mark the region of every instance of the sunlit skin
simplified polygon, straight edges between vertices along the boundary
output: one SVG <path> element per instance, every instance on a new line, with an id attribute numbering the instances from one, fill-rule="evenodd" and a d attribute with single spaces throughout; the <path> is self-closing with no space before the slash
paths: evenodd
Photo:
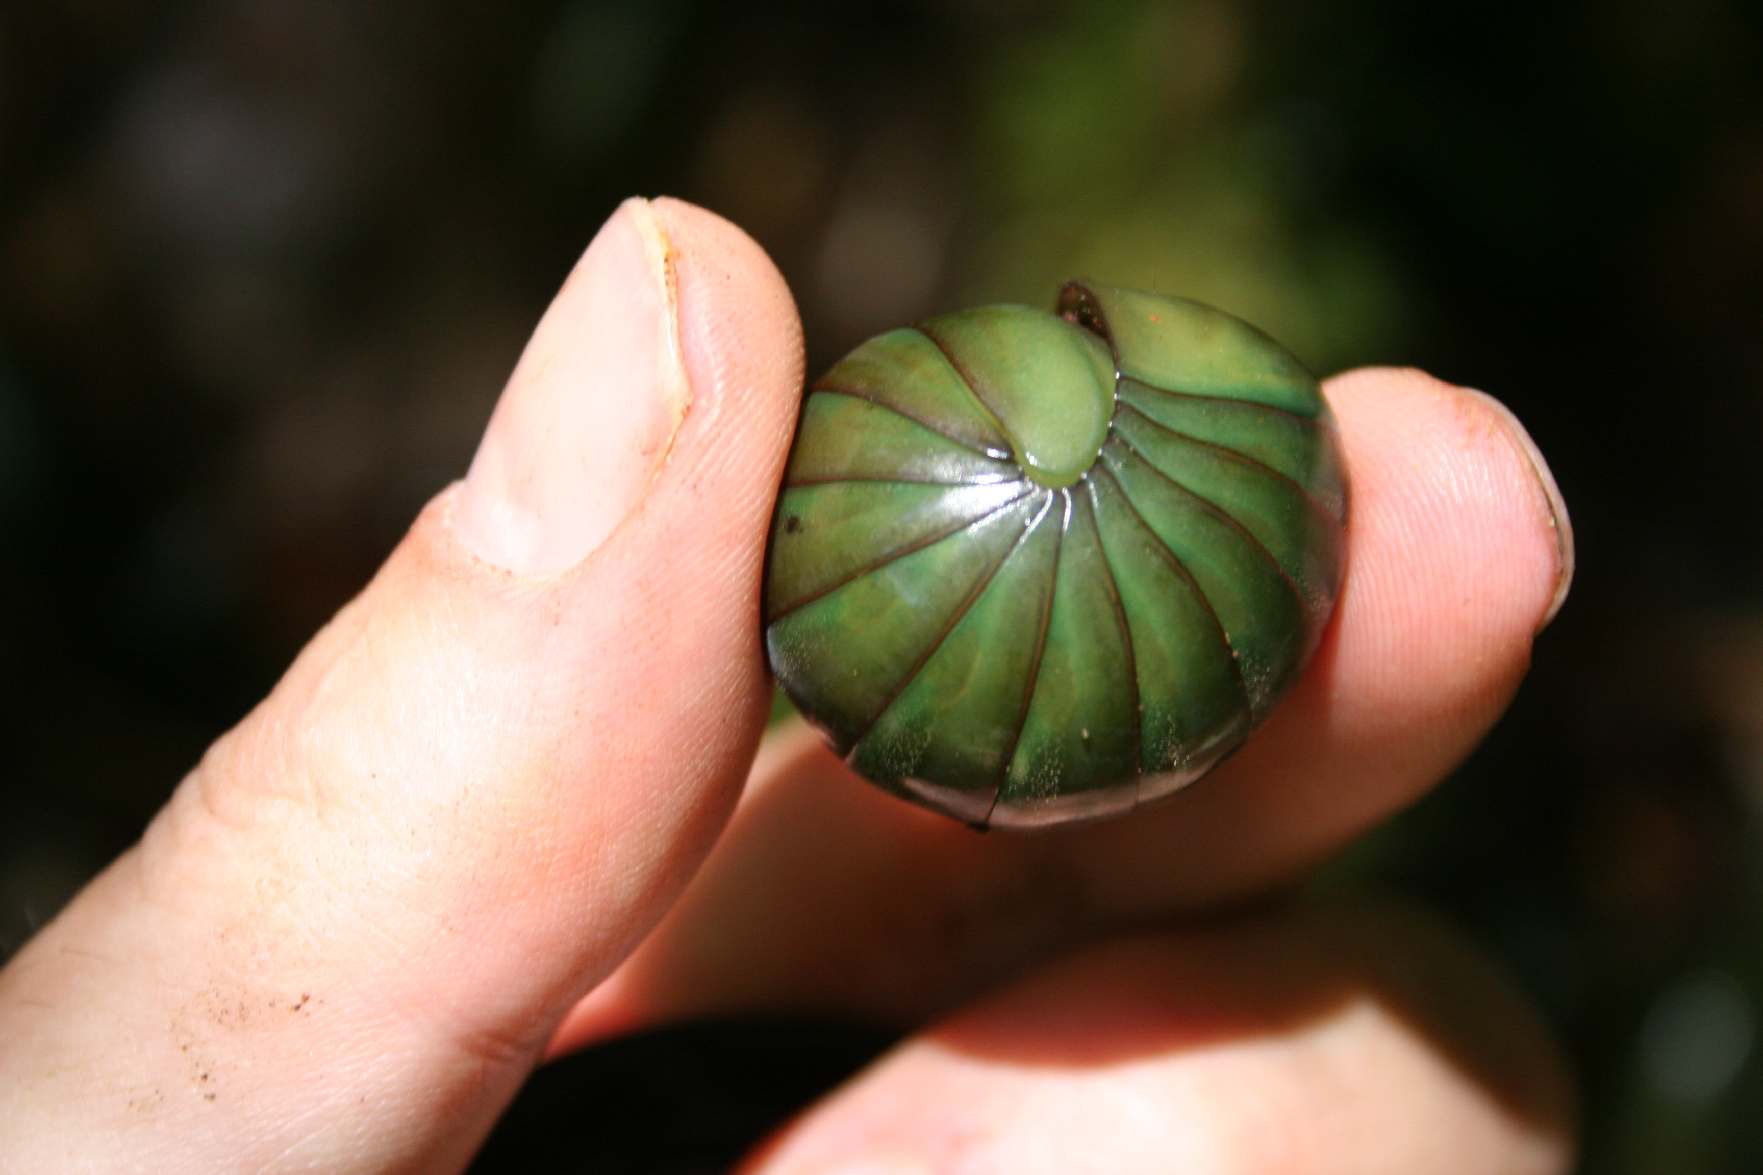
<path id="1" fill-rule="evenodd" d="M 820 1172 L 873 1163 L 943 1171 L 1224 1171 L 1555 1172 L 1571 1165 L 1571 1088 L 1545 1030 L 1489 966 L 1422 915 L 1374 901 L 1288 905 L 1276 895 L 1305 870 L 1435 785 L 1485 734 L 1511 699 L 1572 572 L 1565 510 L 1522 429 L 1494 402 L 1409 370 L 1361 370 L 1327 382 L 1354 491 L 1346 587 L 1313 665 L 1251 745 L 1198 786 L 1126 821 L 1034 836 L 980 835 L 853 780 L 808 732 L 788 727 L 759 748 L 770 693 L 757 624 L 764 540 L 802 386 L 801 331 L 784 281 L 752 240 L 712 214 L 668 200 L 622 206 L 574 271 L 521 358 L 466 481 L 440 492 L 359 597 L 318 633 L 268 698 L 213 746 L 143 836 L 0 972 L 0 1152 L 20 1170 L 442 1170 L 461 1167 L 536 1063 L 620 1033 L 713 1012 L 828 1010 L 897 1024 L 904 1042 L 767 1142 L 751 1169 Z"/>

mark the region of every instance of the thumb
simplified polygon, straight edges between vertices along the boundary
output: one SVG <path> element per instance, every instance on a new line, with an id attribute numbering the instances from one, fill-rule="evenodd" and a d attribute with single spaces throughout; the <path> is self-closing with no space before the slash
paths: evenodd
<path id="1" fill-rule="evenodd" d="M 67 1168 L 70 1148 L 94 1167 L 372 1170 L 462 1164 L 537 1057 L 557 1019 L 651 927 L 703 857 L 737 796 L 762 725 L 768 695 L 757 625 L 763 542 L 801 387 L 800 328 L 782 279 L 755 243 L 724 221 L 679 201 L 631 201 L 608 220 L 544 317 L 502 396 L 468 477 L 429 505 L 370 586 L 313 640 L 269 698 L 210 751 L 134 848 L 98 879 L 0 974 L 0 1154 L 42 1157 L 24 1169 Z"/>

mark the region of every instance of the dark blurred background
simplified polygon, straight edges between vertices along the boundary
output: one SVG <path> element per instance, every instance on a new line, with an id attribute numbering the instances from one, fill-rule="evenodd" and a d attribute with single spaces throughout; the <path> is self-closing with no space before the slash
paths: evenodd
<path id="1" fill-rule="evenodd" d="M 814 369 L 876 330 L 983 298 L 1044 302 L 1076 272 L 1197 295 L 1258 322 L 1322 371 L 1369 362 L 1414 363 L 1504 398 L 1548 453 L 1577 526 L 1581 571 L 1569 606 L 1536 647 L 1534 675 L 1490 743 L 1443 788 L 1333 868 L 1421 894 L 1515 972 L 1568 1043 L 1586 1091 L 1587 1170 L 1623 1173 L 1763 1171 L 1763 837 L 1763 490 L 1763 6 L 1731 0 L 1465 7 L 1356 0 L 1320 5 L 1119 2 L 727 5 L 687 0 L 497 4 L 259 0 L 198 5 L 76 0 L 0 6 L 0 497 L 14 767 L 0 769 L 0 954 L 9 953 L 136 833 L 203 746 L 266 690 L 306 636 L 363 582 L 427 496 L 461 471 L 527 330 L 601 219 L 626 193 L 678 193 L 743 223 L 772 254 L 798 294 Z M 658 1153 L 596 1129 L 597 1170 L 711 1171 L 883 1038 L 837 1025 L 723 1025 L 628 1042 L 558 1070 L 518 1110 L 484 1167 L 579 1116 L 582 1091 L 625 1092 L 631 1133 L 674 1122 Z"/>

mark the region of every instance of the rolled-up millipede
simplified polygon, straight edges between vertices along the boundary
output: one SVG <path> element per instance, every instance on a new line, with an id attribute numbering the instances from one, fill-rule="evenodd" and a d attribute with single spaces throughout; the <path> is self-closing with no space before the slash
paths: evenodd
<path id="1" fill-rule="evenodd" d="M 1285 350 L 1243 321 L 1193 301 L 1075 282 L 1063 287 L 1054 313 L 1001 304 L 946 315 L 869 339 L 810 386 L 772 526 L 763 619 L 769 661 L 787 695 L 864 777 L 975 826 L 1042 826 L 1121 813 L 1190 784 L 1240 745 L 1294 679 L 1318 643 L 1342 581 L 1346 490 L 1334 423 L 1311 375 Z"/>

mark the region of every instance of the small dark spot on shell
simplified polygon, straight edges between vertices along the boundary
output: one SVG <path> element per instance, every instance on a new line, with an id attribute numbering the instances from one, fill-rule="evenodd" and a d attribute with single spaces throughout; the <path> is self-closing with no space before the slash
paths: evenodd
<path id="1" fill-rule="evenodd" d="M 802 527 L 801 520 L 799 516 L 792 514 L 786 516 L 785 525 L 785 529 L 786 533 L 798 533 Z"/>

